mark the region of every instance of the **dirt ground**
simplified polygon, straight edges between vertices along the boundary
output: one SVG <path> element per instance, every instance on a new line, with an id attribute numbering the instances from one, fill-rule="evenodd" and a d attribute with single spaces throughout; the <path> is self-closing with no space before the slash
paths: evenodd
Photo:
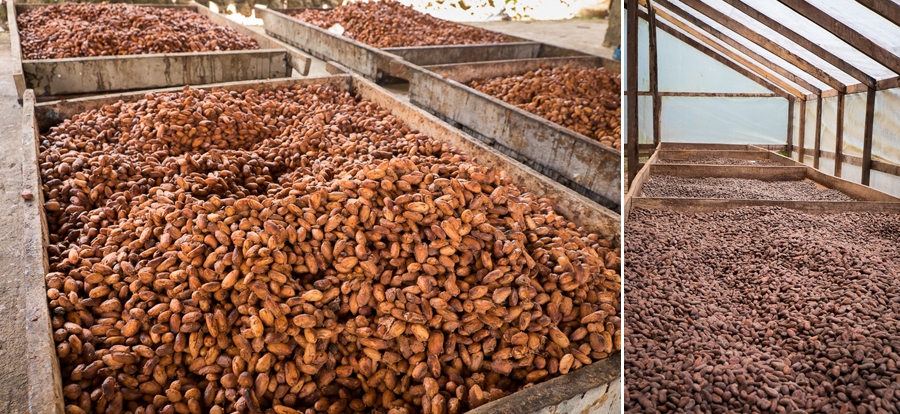
<path id="1" fill-rule="evenodd" d="M 1 32 L 0 37 L 0 207 L 0 269 L 4 269 L 0 277 L 0 413 L 24 413 L 27 409 L 24 390 L 27 383 L 25 352 L 24 306 L 22 281 L 24 272 L 23 237 L 23 201 L 21 194 L 23 183 L 21 146 L 22 134 L 21 118 L 23 109 L 17 100 L 16 90 L 12 80 L 13 62 L 10 53 L 9 32 Z"/>
<path id="2" fill-rule="evenodd" d="M 586 20 L 574 19 L 572 20 L 535 21 L 524 21 L 470 22 L 466 24 L 483 28 L 522 38 L 568 48 L 603 57 L 612 58 L 614 48 L 607 48 L 602 46 L 602 40 L 605 36 L 609 20 L 603 19 L 594 19 Z"/>

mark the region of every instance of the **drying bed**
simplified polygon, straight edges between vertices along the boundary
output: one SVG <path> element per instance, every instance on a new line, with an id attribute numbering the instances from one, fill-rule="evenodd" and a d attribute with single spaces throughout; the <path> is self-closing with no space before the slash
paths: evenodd
<path id="1" fill-rule="evenodd" d="M 517 40 L 505 35 L 479 28 L 439 19 L 392 0 L 381 0 L 366 2 L 351 2 L 332 9 L 307 9 L 290 12 L 291 16 L 324 29 L 329 29 L 337 25 L 343 36 L 377 48 L 424 46 L 439 46 L 500 43 L 511 42 Z"/>
<path id="2" fill-rule="evenodd" d="M 784 208 L 747 207 L 709 213 L 677 212 L 634 208 L 626 223 L 625 266 L 626 287 L 625 370 L 626 412 L 896 412 L 900 398 L 900 274 L 900 214 L 851 213 L 811 215 Z"/>
<path id="3" fill-rule="evenodd" d="M 768 200 L 843 201 L 854 201 L 851 197 L 836 190 L 822 187 L 811 181 L 806 180 L 786 181 L 765 181 L 754 179 L 728 178 L 696 178 L 676 177 L 665 175 L 652 175 L 642 186 L 641 197 L 699 198 L 713 199 Z"/>
<path id="4" fill-rule="evenodd" d="M 308 73 L 311 57 L 271 38 L 235 23 L 197 3 L 186 5 L 160 5 L 16 4 L 6 1 L 11 33 L 12 53 L 16 65 L 14 79 L 20 99 L 26 89 L 33 89 L 36 96 L 42 100 L 133 90 L 245 80 L 290 77 L 293 68 L 302 74 Z M 196 28 L 201 24 L 211 30 L 202 30 L 188 36 L 171 32 L 170 27 Z M 19 21 L 30 26 L 20 33 Z M 76 31 L 75 35 L 61 38 L 67 31 Z M 77 21 L 73 16 L 79 16 L 90 22 Z M 144 34 L 154 34 L 151 40 Z"/>
<path id="5" fill-rule="evenodd" d="M 237 84 L 211 91 L 185 89 L 156 95 L 134 94 L 38 105 L 34 114 L 45 135 L 40 167 L 44 179 L 42 198 L 49 232 L 47 292 L 53 316 L 37 312 L 32 331 L 47 323 L 62 365 L 57 372 L 44 354 L 44 376 L 62 377 L 68 410 L 171 405 L 176 409 L 250 412 L 272 406 L 285 413 L 297 408 L 363 411 L 404 407 L 412 412 L 459 412 L 496 400 L 526 385 L 572 370 L 604 373 L 614 368 L 606 358 L 618 349 L 617 219 L 600 208 L 440 124 L 358 78 L 336 77 L 311 80 Z M 589 219 L 587 228 L 576 227 L 552 211 L 551 199 L 577 220 Z M 612 375 L 589 375 L 596 383 L 589 388 L 608 390 Z M 82 137 L 81 126 L 122 131 Z M 504 242 L 489 227 L 515 229 Z M 586 394 L 582 388 L 577 396 L 566 390 L 549 405 Z M 550 234 L 570 241 L 562 252 Z M 525 192 L 519 184 L 538 189 L 536 193 Z M 331 156 L 315 157 L 326 146 Z"/>
<path id="6" fill-rule="evenodd" d="M 782 165 L 775 161 L 767 159 L 745 159 L 733 158 L 722 156 L 701 156 L 688 159 L 683 159 L 665 158 L 661 156 L 658 163 L 665 164 L 689 164 L 712 165 L 741 165 L 748 166 L 761 165 L 765 166 L 770 165 Z"/>
<path id="7" fill-rule="evenodd" d="M 533 81 L 542 77 L 565 77 L 564 73 L 596 73 L 596 85 L 588 86 L 570 78 L 565 81 L 566 88 L 581 89 L 607 88 L 613 91 L 619 82 L 619 68 L 617 63 L 597 57 L 558 57 L 428 66 L 415 71 L 410 87 L 410 102 L 478 137 L 490 145 L 593 200 L 615 210 L 620 209 L 621 153 L 615 146 L 615 136 L 620 128 L 620 114 L 618 93 L 596 92 L 572 93 L 559 85 L 539 85 Z M 593 125 L 599 137 L 590 137 L 527 111 L 544 112 L 557 120 L 561 117 L 577 118 L 580 125 Z M 485 90 L 505 97 L 512 103 L 469 86 L 474 81 L 480 84 L 482 79 L 493 79 Z M 590 100 L 589 114 L 577 100 L 579 95 Z M 555 99 L 552 93 L 569 98 L 568 102 Z"/>

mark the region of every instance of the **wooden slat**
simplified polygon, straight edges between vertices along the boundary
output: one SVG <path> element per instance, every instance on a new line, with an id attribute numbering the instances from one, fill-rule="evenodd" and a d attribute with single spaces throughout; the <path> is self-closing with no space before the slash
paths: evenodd
<path id="1" fill-rule="evenodd" d="M 626 72 L 628 93 L 626 97 L 627 119 L 627 145 L 628 183 L 631 184 L 638 172 L 638 100 L 638 9 L 637 0 L 628 0 L 627 5 L 626 34 L 627 38 L 626 45 Z"/>
<path id="2" fill-rule="evenodd" d="M 756 62 L 795 83 L 803 88 L 812 92 L 817 95 L 822 91 L 799 76 L 785 68 L 760 55 L 728 35 L 718 30 L 684 9 L 666 0 L 653 0 L 670 10 L 678 16 L 728 45 L 736 49 Z M 839 82 L 839 86 L 844 87 Z"/>
<path id="3" fill-rule="evenodd" d="M 866 185 L 870 185 L 870 176 L 872 156 L 872 145 L 874 121 L 875 104 L 876 92 L 874 88 L 870 88 L 867 92 L 866 111 L 863 145 L 862 170 L 861 184 Z"/>
<path id="4" fill-rule="evenodd" d="M 830 32 L 842 40 L 879 63 L 896 73 L 900 73 L 900 58 L 855 30 L 849 27 L 833 17 L 814 6 L 804 0 L 777 0 L 780 2 L 811 21 Z"/>
<path id="5" fill-rule="evenodd" d="M 799 130 L 798 153 L 798 162 L 803 163 L 804 161 L 805 132 L 806 112 L 806 100 L 801 99 L 799 112 L 800 112 Z"/>
<path id="6" fill-rule="evenodd" d="M 896 25 L 900 25 L 900 6 L 890 0 L 855 0 Z"/>
<path id="7" fill-rule="evenodd" d="M 704 15 L 772 53 L 832 87 L 841 91 L 845 91 L 846 85 L 820 68 L 768 38 L 738 22 L 712 7 L 698 0 L 680 0 L 687 6 Z M 659 2 L 665 2 L 668 0 L 655 0 Z"/>
<path id="8" fill-rule="evenodd" d="M 835 159 L 834 176 L 841 177 L 842 169 L 843 134 L 844 112 L 844 94 L 838 94 L 837 111 L 835 147 Z"/>
<path id="9" fill-rule="evenodd" d="M 768 89 L 777 95 L 786 99 L 790 96 L 801 98 L 805 97 L 802 94 L 790 92 L 784 89 L 754 72 L 739 65 L 719 52 L 712 49 L 699 41 L 695 40 L 676 29 L 664 21 L 657 20 L 657 27 L 667 33 L 713 59 L 753 81 Z M 639 15 L 646 20 L 648 16 L 643 11 L 639 11 Z"/>
<path id="10" fill-rule="evenodd" d="M 875 87 L 875 79 L 829 51 L 817 44 L 748 5 L 741 0 L 722 0 L 741 12 L 791 40 L 798 45 L 808 50 L 817 56 L 858 80 L 868 87 Z M 884 0 L 866 0 L 869 1 L 881 2 Z"/>
<path id="11" fill-rule="evenodd" d="M 815 137 L 814 150 L 814 158 L 813 167 L 817 169 L 819 168 L 819 156 L 821 148 L 822 115 L 823 99 L 819 99 L 817 102 L 816 123 Z"/>
<path id="12" fill-rule="evenodd" d="M 788 115 L 787 138 L 787 151 L 789 157 L 793 149 L 793 117 L 795 100 L 794 96 L 788 99 Z"/>
<path id="13" fill-rule="evenodd" d="M 654 148 L 661 142 L 661 108 L 662 104 L 658 89 L 658 58 L 657 54 L 656 23 L 656 15 L 652 4 L 648 4 L 649 52 L 649 72 L 650 91 L 652 95 L 653 131 L 653 140 Z"/>
<path id="14" fill-rule="evenodd" d="M 771 82 L 797 97 L 802 97 L 806 95 L 793 86 L 782 80 L 759 65 L 728 49 L 700 31 L 693 28 L 661 9 L 657 9 L 658 16 L 704 43 L 718 52 L 744 66 Z"/>

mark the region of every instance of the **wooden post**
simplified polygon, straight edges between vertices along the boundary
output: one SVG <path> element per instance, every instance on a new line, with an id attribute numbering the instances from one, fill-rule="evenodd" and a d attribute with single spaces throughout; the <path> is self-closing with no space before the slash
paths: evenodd
<path id="1" fill-rule="evenodd" d="M 841 177 L 842 169 L 842 160 L 843 156 L 842 152 L 843 146 L 844 98 L 844 93 L 839 92 L 837 96 L 838 100 L 837 105 L 836 141 L 835 148 L 835 167 L 834 176 Z"/>
<path id="2" fill-rule="evenodd" d="M 653 148 L 650 152 L 651 157 L 661 141 L 661 121 L 660 117 L 661 111 L 661 100 L 658 89 L 658 67 L 657 52 L 656 29 L 656 14 L 651 0 L 647 2 L 648 12 L 649 42 L 649 80 L 652 97 L 653 129 Z"/>
<path id="3" fill-rule="evenodd" d="M 805 99 L 800 99 L 800 121 L 799 125 L 798 152 L 798 162 L 802 163 L 804 162 L 805 128 L 806 108 L 806 104 L 807 104 Z"/>
<path id="4" fill-rule="evenodd" d="M 628 180 L 629 188 L 639 169 L 638 144 L 638 49 L 638 0 L 629 0 L 627 5 L 626 34 L 626 59 L 627 95 L 626 99 L 627 119 L 627 146 Z"/>
<path id="5" fill-rule="evenodd" d="M 863 149 L 862 171 L 861 184 L 866 185 L 870 185 L 870 179 L 872 155 L 872 148 L 876 91 L 873 87 L 867 89 L 867 97 Z"/>
<path id="6" fill-rule="evenodd" d="M 789 159 L 793 150 L 793 118 L 794 106 L 795 98 L 791 96 L 788 100 L 788 115 L 787 138 L 787 155 Z"/>
<path id="7" fill-rule="evenodd" d="M 819 96 L 817 104 L 816 125 L 814 147 L 814 155 L 813 168 L 818 169 L 819 165 L 821 145 L 822 114 L 823 102 L 823 98 Z"/>

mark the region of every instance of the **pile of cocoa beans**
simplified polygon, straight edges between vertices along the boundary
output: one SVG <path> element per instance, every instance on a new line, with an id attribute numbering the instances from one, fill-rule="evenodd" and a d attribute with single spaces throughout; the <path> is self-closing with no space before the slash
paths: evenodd
<path id="1" fill-rule="evenodd" d="M 697 178 L 662 175 L 652 175 L 642 187 L 641 196 L 646 197 L 703 198 L 714 199 L 765 200 L 843 201 L 853 201 L 853 198 L 837 190 L 823 187 L 812 181 L 806 180 L 782 181 L 766 181 L 754 179 L 732 178 L 715 178 L 705 177 Z"/>
<path id="2" fill-rule="evenodd" d="M 96 412 L 165 413 L 296 413 L 301 412 L 460 413 L 602 359 L 620 349 L 620 265 L 616 243 L 582 229 L 555 212 L 551 203 L 512 183 L 503 171 L 485 168 L 448 145 L 420 133 L 376 105 L 325 85 L 243 91 L 188 89 L 175 93 L 151 93 L 135 103 L 120 102 L 76 115 L 42 135 L 40 164 L 50 237 L 47 291 L 68 413 Z"/>
<path id="3" fill-rule="evenodd" d="M 339 23 L 344 30 L 342 35 L 377 48 L 474 44 L 503 43 L 513 41 L 505 35 L 479 28 L 442 20 L 421 12 L 392 0 L 375 0 L 367 2 L 352 2 L 333 9 L 324 10 L 308 9 L 292 15 L 296 18 L 326 29 L 330 28 Z"/>
<path id="4" fill-rule="evenodd" d="M 738 412 L 829 413 L 898 412 L 900 401 L 900 215 L 863 213 L 811 215 L 787 209 L 756 207 L 709 213 L 683 213 L 637 209 L 631 212 L 625 228 L 625 298 L 625 404 L 627 412 Z"/>
<path id="5" fill-rule="evenodd" d="M 546 67 L 516 76 L 488 78 L 471 81 L 468 85 L 479 91 L 498 98 L 508 103 L 596 140 L 607 146 L 620 150 L 621 142 L 621 101 L 620 96 L 621 76 L 604 68 L 583 69 L 564 67 Z"/>
<path id="6" fill-rule="evenodd" d="M 17 21 L 20 33 L 22 51 L 26 59 L 48 59 L 162 53 L 200 52 L 259 49 L 256 41 L 232 29 L 215 25 L 206 17 L 191 10 L 119 4 L 64 3 L 32 9 L 18 16 Z"/>

